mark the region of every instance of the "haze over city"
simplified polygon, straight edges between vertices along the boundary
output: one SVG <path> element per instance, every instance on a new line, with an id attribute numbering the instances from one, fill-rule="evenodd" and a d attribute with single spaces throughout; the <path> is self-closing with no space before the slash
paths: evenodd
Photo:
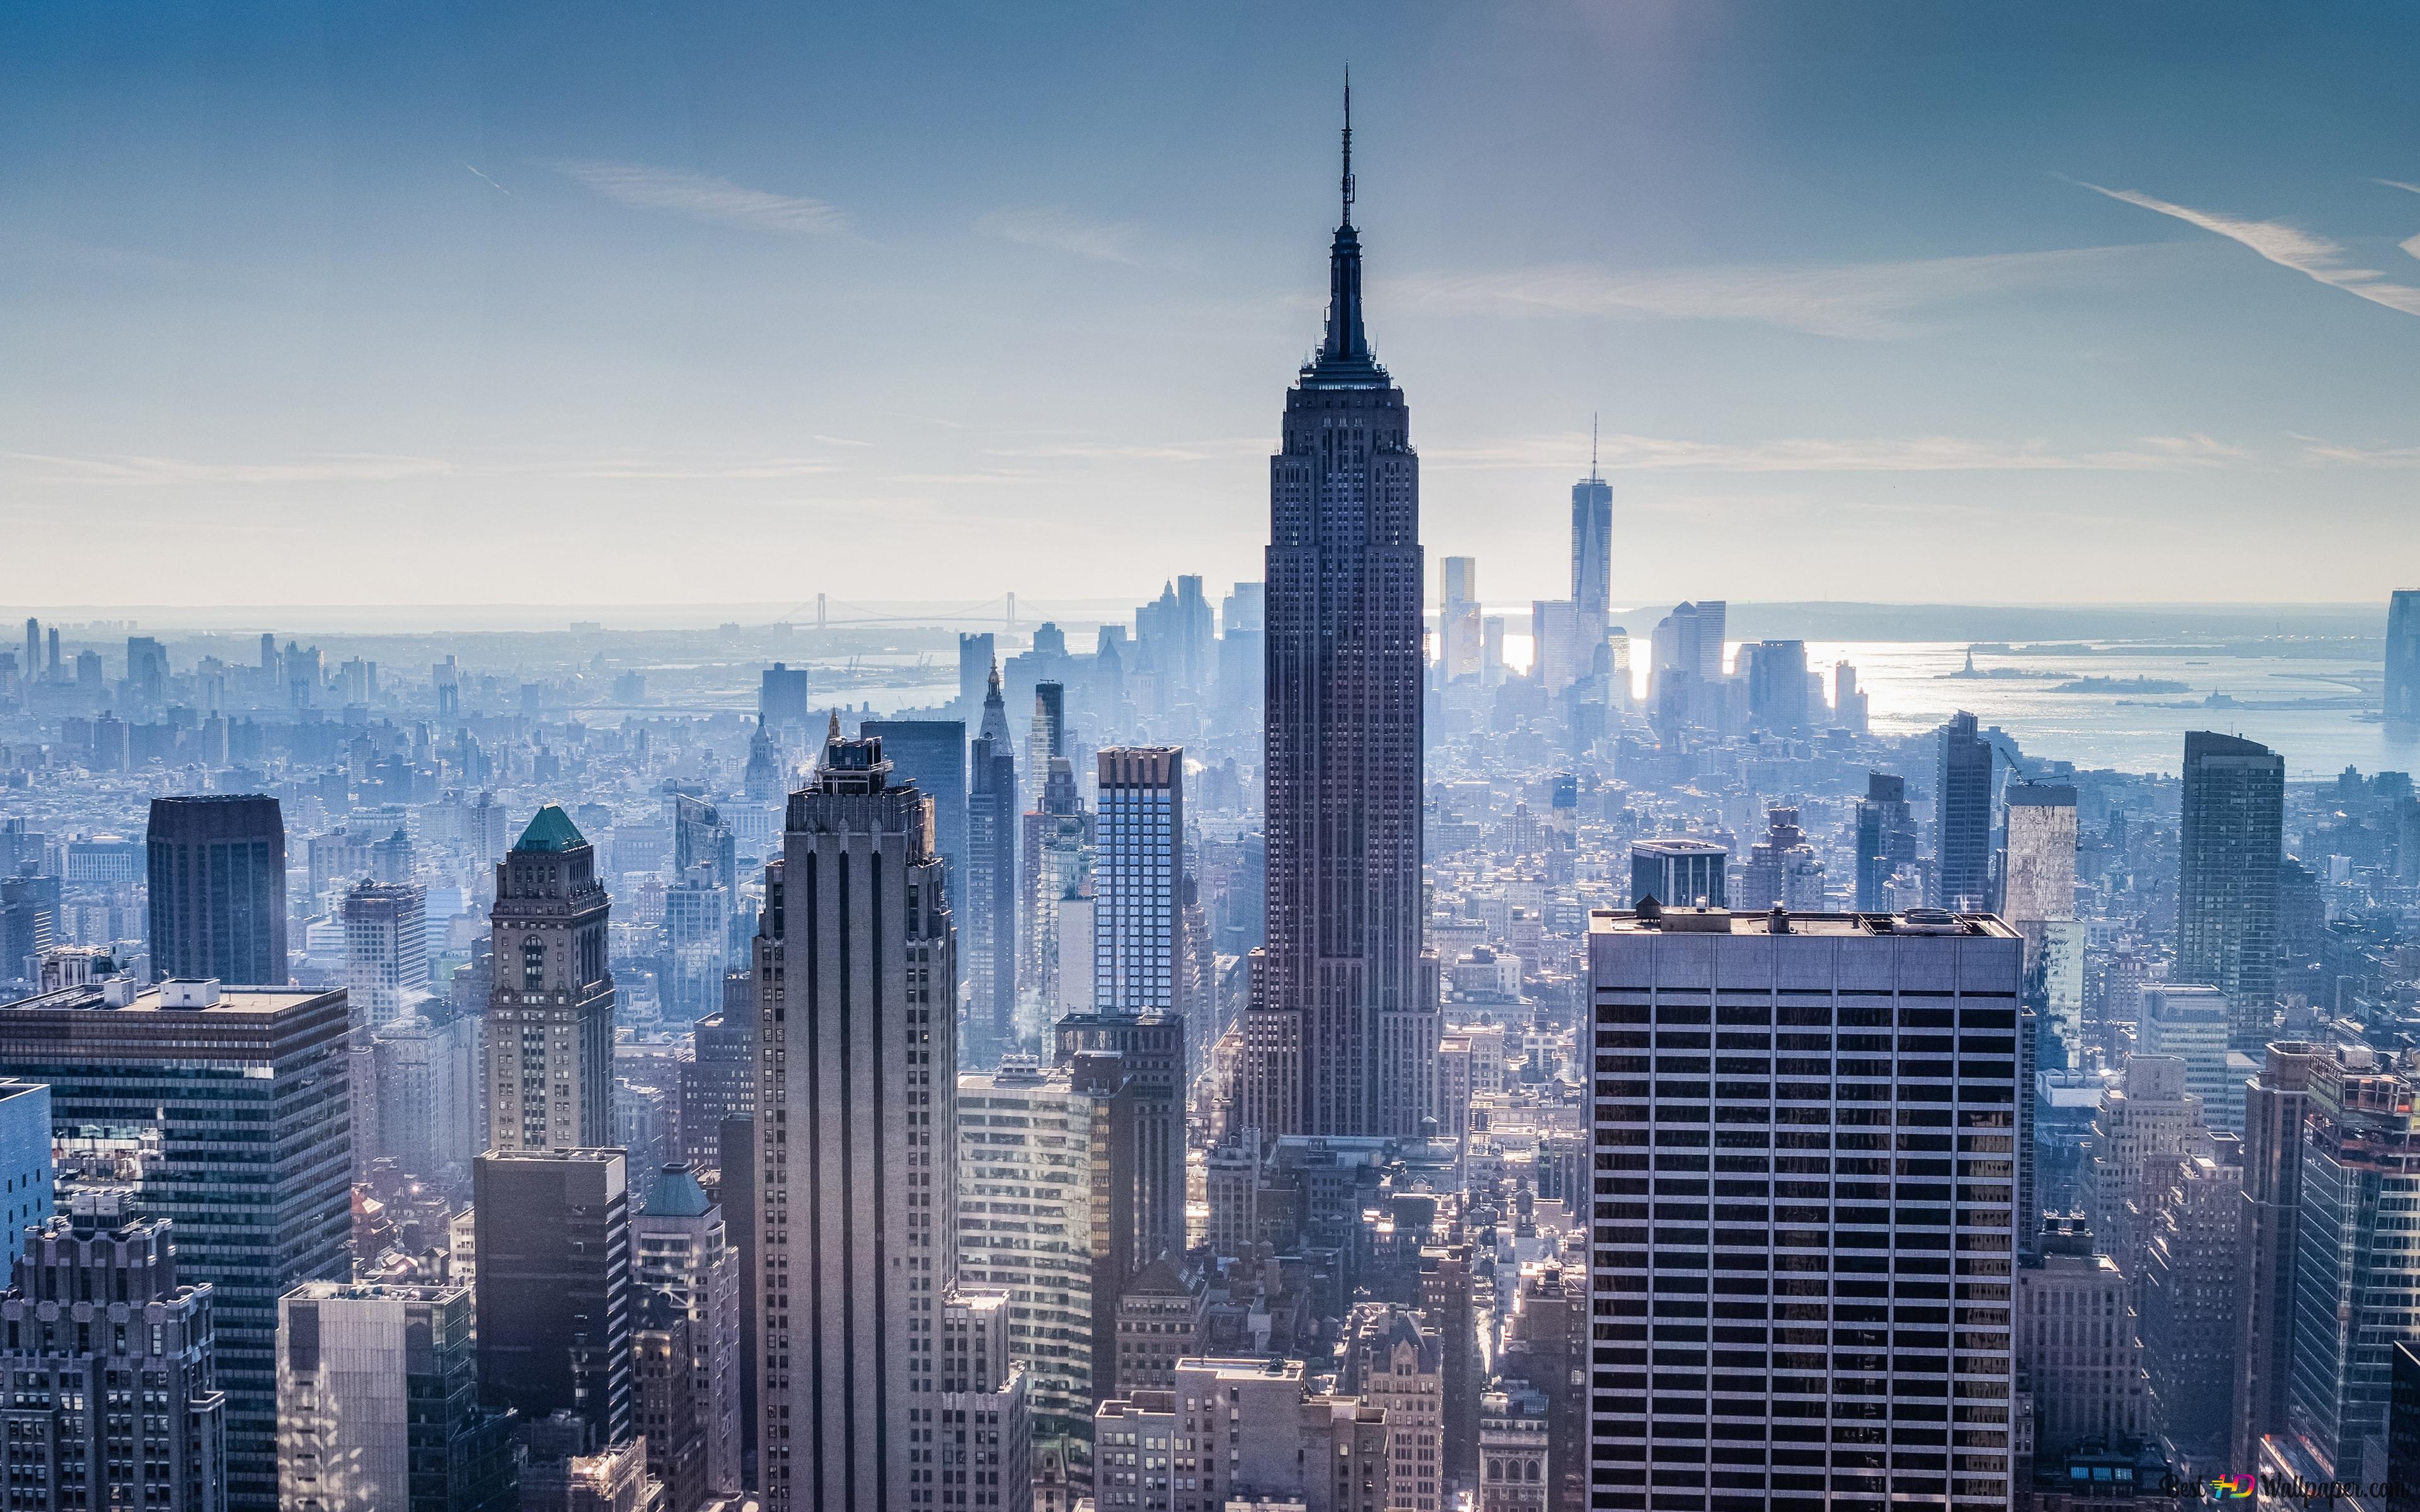
<path id="1" fill-rule="evenodd" d="M 814 8 L 489 4 L 108 8 L 42 2 L 0 13 L 0 1380 L 9 1512 L 2173 1512 L 2212 1501 L 2333 1512 L 2420 1508 L 2420 540 L 2412 323 L 2420 316 L 2420 16 L 2378 7 L 1633 4 Z"/>
<path id="2" fill-rule="evenodd" d="M 140 10 L 38 3 L 0 17 L 0 531 L 37 557 L 179 529 L 176 553 L 130 552 L 69 605 L 203 606 L 235 594 L 390 604 L 695 603 L 726 573 L 748 599 L 1133 598 L 1180 571 L 1251 577 L 1271 430 L 1255 396 L 1299 361 L 1313 320 L 1339 77 L 1356 69 L 1371 296 L 1390 368 L 1418 379 L 1431 551 L 1488 550 L 1508 601 L 1551 591 L 1559 491 L 1587 470 L 1592 417 L 1619 517 L 1615 597 L 2030 602 L 2367 602 L 2394 584 L 2393 556 L 2363 548 L 2404 522 L 2420 452 L 2408 352 L 2420 305 L 2420 134 L 2400 87 L 2418 21 L 2397 7 L 2195 11 L 2052 5 L 2006 13 L 1900 3 L 1821 11 L 1753 6 L 1334 7 L 1308 28 L 1291 6 L 1029 12 L 958 7 L 834 14 L 752 5 L 697 12 L 548 6 Z"/>

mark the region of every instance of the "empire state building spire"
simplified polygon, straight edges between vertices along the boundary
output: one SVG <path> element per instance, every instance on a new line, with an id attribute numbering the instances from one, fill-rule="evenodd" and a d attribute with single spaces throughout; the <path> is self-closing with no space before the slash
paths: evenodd
<path id="1" fill-rule="evenodd" d="M 1332 386 L 1384 386 L 1388 380 L 1370 351 L 1363 326 L 1360 245 L 1351 218 L 1356 188 L 1351 161 L 1352 138 L 1349 73 L 1344 88 L 1340 222 L 1331 246 L 1330 298 L 1324 342 L 1318 358 L 1304 370 L 1304 379 Z"/>
<path id="2" fill-rule="evenodd" d="M 1340 218 L 1333 242 L 1325 344 L 1286 396 L 1280 448 L 1270 464 L 1270 533 L 1264 566 L 1266 946 L 1251 954 L 1242 1124 L 1264 1135 L 1416 1135 L 1435 1108 L 1440 1011 L 1435 955 L 1423 952 L 1421 764 L 1424 672 L 1418 466 L 1404 394 L 1372 357 L 1362 325 L 1359 239 L 1352 223 L 1349 96 Z"/>

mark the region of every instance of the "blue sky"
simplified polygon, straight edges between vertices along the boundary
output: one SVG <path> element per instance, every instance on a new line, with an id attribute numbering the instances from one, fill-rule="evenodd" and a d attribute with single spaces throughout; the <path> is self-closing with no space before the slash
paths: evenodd
<path id="1" fill-rule="evenodd" d="M 1597 413 L 1617 506 L 1617 598 L 2362 601 L 2420 579 L 2420 10 L 2389 6 L 1359 5 L 1161 7 L 39 4 L 0 14 L 0 540 L 94 576 L 83 603 L 593 601 L 1141 596 L 1174 572 L 1256 578 L 1281 391 L 1317 333 L 1335 201 L 1337 79 L 1351 65 L 1373 336 L 1412 403 L 1430 555 L 1476 554 L 1491 601 L 1559 592 L 1567 493 Z"/>

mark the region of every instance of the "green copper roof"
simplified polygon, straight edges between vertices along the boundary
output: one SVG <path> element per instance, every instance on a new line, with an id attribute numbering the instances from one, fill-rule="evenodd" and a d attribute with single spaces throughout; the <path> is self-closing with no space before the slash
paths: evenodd
<path id="1" fill-rule="evenodd" d="M 523 852 L 561 853 L 582 846 L 587 842 L 559 804 L 550 802 L 540 807 L 513 849 Z"/>

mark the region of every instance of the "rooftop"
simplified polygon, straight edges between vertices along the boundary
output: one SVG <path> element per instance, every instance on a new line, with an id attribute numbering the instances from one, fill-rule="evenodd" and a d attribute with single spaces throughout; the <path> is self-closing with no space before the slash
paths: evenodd
<path id="1" fill-rule="evenodd" d="M 1958 935 L 2015 939 L 2016 933 L 1995 916 L 1919 909 L 1896 914 L 1753 912 L 1720 909 L 1666 908 L 1655 911 L 1594 909 L 1590 916 L 1590 934 L 1697 933 L 1745 935 L 1792 934 L 1837 937 L 1932 936 Z"/>
<path id="2" fill-rule="evenodd" d="M 513 848 L 520 852 L 562 853 L 582 847 L 588 843 L 559 804 L 549 802 L 539 808 Z"/>
<path id="3" fill-rule="evenodd" d="M 209 991 L 194 991 L 178 980 L 147 986 L 106 980 L 40 993 L 0 1005 L 0 1014 L 64 1011 L 89 1011 L 118 1013 L 205 1014 L 213 1019 L 262 1019 L 345 995 L 345 988 L 259 986 L 225 987 L 209 982 Z"/>

